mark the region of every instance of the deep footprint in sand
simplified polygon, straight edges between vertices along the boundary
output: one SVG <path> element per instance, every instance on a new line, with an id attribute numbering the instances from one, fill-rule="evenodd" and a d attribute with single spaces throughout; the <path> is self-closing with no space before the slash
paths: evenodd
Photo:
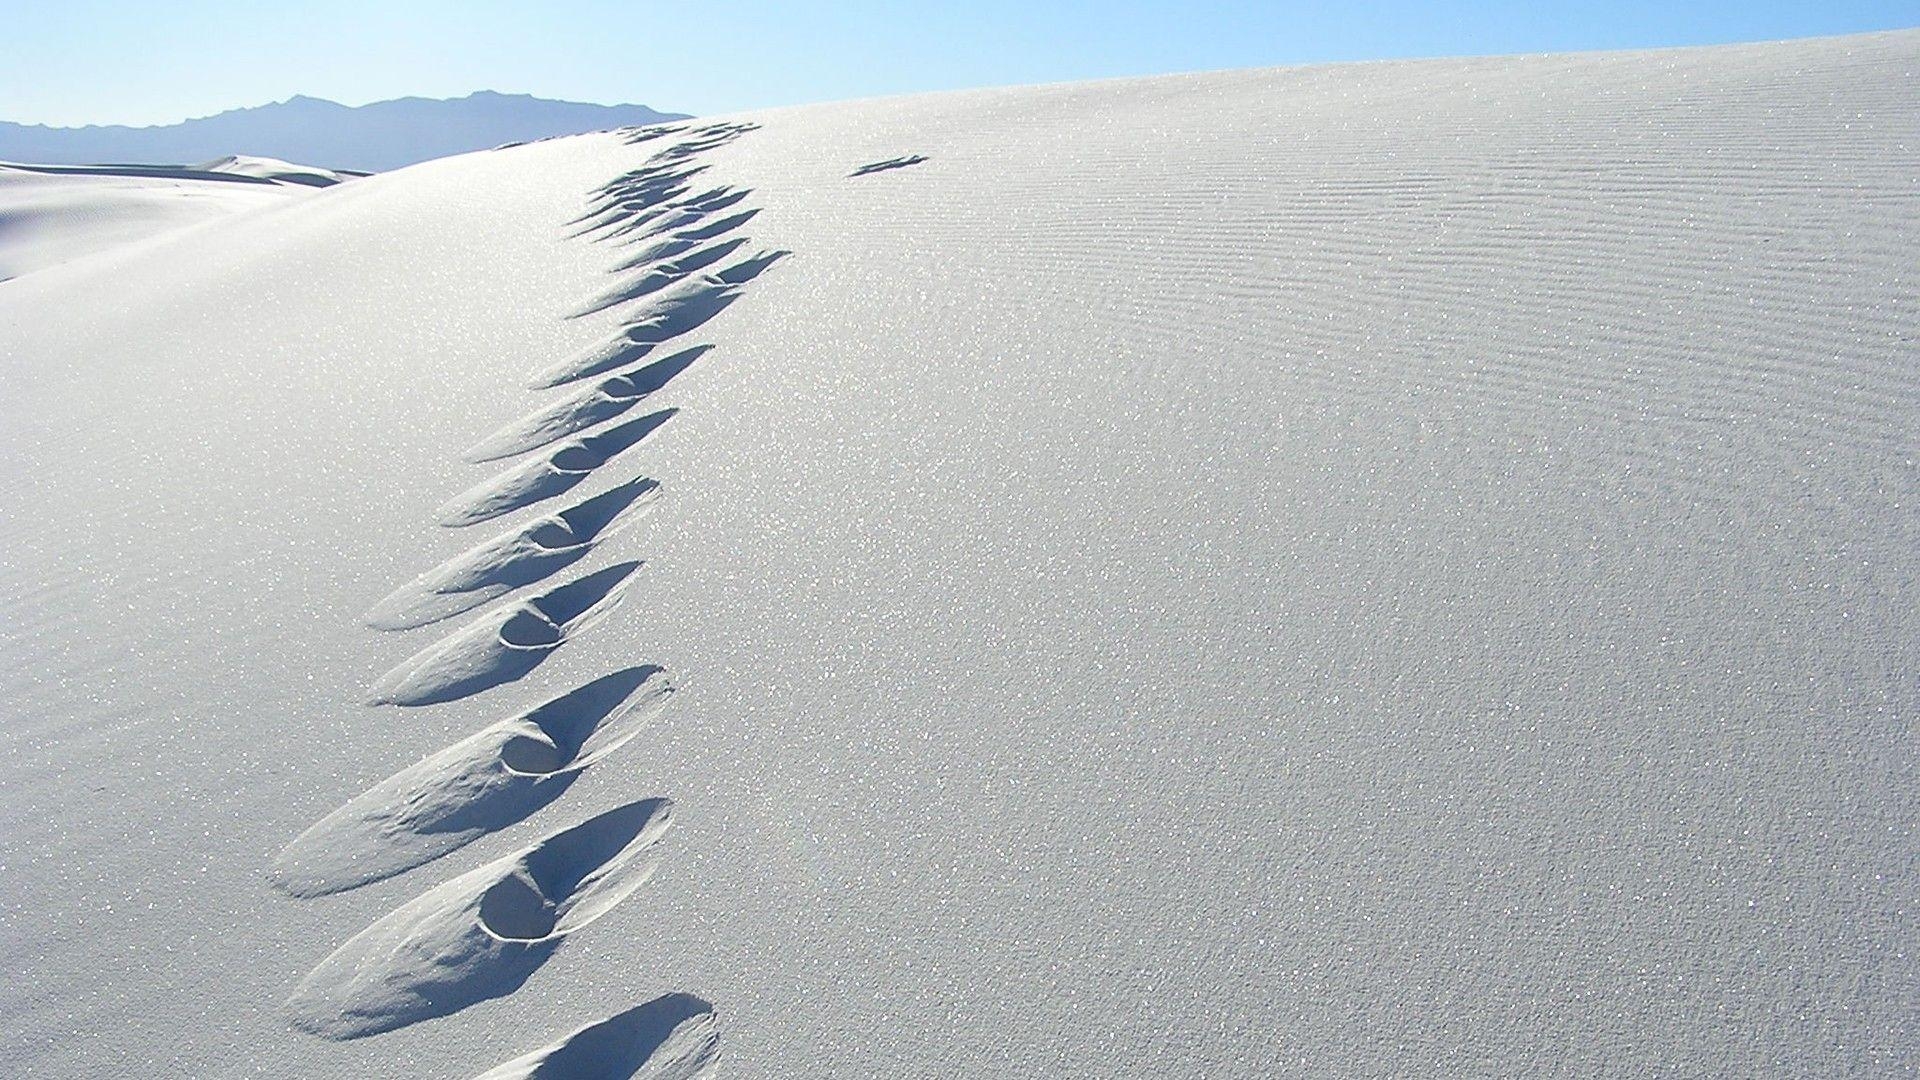
<path id="1" fill-rule="evenodd" d="M 589 199 L 590 207 L 602 205 L 620 198 L 628 193 L 651 184 L 676 181 L 709 169 L 708 165 L 689 165 L 683 162 L 651 162 L 621 174 L 593 189 Z"/>
<path id="2" fill-rule="evenodd" d="M 651 211 L 685 195 L 690 188 L 686 186 L 666 186 L 645 194 L 623 199 L 594 215 L 592 219 L 567 235 L 568 239 L 588 238 L 610 229 L 616 229 L 631 222 L 635 216 Z"/>
<path id="3" fill-rule="evenodd" d="M 589 198 L 590 211 L 616 201 L 636 191 L 659 184 L 680 182 L 710 169 L 709 165 L 693 165 L 680 161 L 652 161 L 615 177 L 594 189 Z"/>
<path id="4" fill-rule="evenodd" d="M 523 453 L 620 416 L 683 372 L 713 347 L 708 344 L 686 349 L 646 365 L 608 377 L 586 389 L 540 409 L 499 429 L 467 451 L 469 461 L 486 462 Z"/>
<path id="5" fill-rule="evenodd" d="M 648 209 L 629 212 L 619 226 L 594 237 L 598 241 L 615 240 L 639 232 L 643 237 L 680 228 L 741 202 L 750 190 L 719 186 L 691 196 L 677 197 L 671 201 L 659 201 Z M 638 242 L 638 237 L 630 240 L 620 240 L 624 244 Z"/>
<path id="6" fill-rule="evenodd" d="M 753 256 L 742 260 L 711 275 L 716 279 L 729 285 L 737 287 L 751 281 L 780 260 L 791 254 L 789 250 L 779 250 L 763 251 Z"/>
<path id="7" fill-rule="evenodd" d="M 637 185 L 589 216 L 588 222 L 567 235 L 571 239 L 590 237 L 597 241 L 623 235 L 662 217 L 679 212 L 691 204 L 729 192 L 729 188 L 715 188 L 690 196 L 691 185 L 684 182 L 703 169 L 688 169 L 683 177 L 666 173 L 667 183 Z"/>
<path id="8" fill-rule="evenodd" d="M 676 284 L 731 254 L 750 240 L 743 236 L 717 242 L 691 251 L 646 271 L 597 297 L 577 312 L 577 316 L 590 315 L 614 306 L 636 300 Z"/>
<path id="9" fill-rule="evenodd" d="M 625 136 L 626 145 L 635 145 L 661 138 L 683 133 L 690 129 L 686 125 L 673 125 L 669 126 L 643 126 L 635 128 L 621 129 Z"/>
<path id="10" fill-rule="evenodd" d="M 709 171 L 712 166 L 681 161 L 659 161 L 637 168 L 619 176 L 597 188 L 590 195 L 588 201 L 590 210 L 602 208 L 644 192 L 655 191 L 667 186 L 686 184 L 694 178 Z"/>
<path id="11" fill-rule="evenodd" d="M 458 615 L 541 580 L 582 559 L 603 542 L 642 518 L 659 499 L 659 483 L 644 477 L 631 480 L 560 511 L 504 532 L 449 560 L 393 591 L 368 613 L 365 620 L 372 628 L 391 631 L 412 629 Z"/>
<path id="12" fill-rule="evenodd" d="M 650 163 L 624 173 L 594 189 L 589 199 L 590 208 L 602 206 L 653 186 L 684 181 L 709 170 L 710 165 L 690 165 L 684 162 L 670 161 Z"/>
<path id="13" fill-rule="evenodd" d="M 445 855 L 479 837 L 517 823 L 558 798 L 586 768 L 626 743 L 660 715 L 674 689 L 662 668 L 633 667 L 597 679 L 518 716 L 503 720 L 398 772 L 326 816 L 286 846 L 271 868 L 270 879 L 290 895 L 307 898 L 340 892 L 399 874 Z"/>
<path id="14" fill-rule="evenodd" d="M 742 135 L 758 129 L 758 124 L 717 125 L 706 129 L 698 129 L 692 133 L 696 137 L 658 151 L 655 158 L 665 161 L 679 160 L 723 146 Z"/>
<path id="15" fill-rule="evenodd" d="M 654 295 L 629 317 L 628 325 L 611 338 L 537 374 L 531 382 L 534 389 L 548 389 L 627 365 L 648 355 L 657 346 L 699 328 L 737 300 L 741 291 L 712 275 L 704 275 Z"/>
<path id="16" fill-rule="evenodd" d="M 627 580 L 641 563 L 633 561 L 617 564 L 576 579 L 530 599 L 506 605 L 489 612 L 394 667 L 375 684 L 370 703 L 421 706 L 461 699 L 521 678 L 545 661 L 559 646 L 591 629 L 619 604 Z"/>
<path id="17" fill-rule="evenodd" d="M 588 210 L 568 223 L 569 227 L 577 227 L 575 232 L 568 234 L 570 238 L 584 237 L 600 229 L 623 222 L 631 215 L 683 196 L 689 188 L 688 181 L 708 169 L 706 165 L 633 176 L 626 182 L 608 189 L 591 200 Z"/>
<path id="18" fill-rule="evenodd" d="M 499 474 L 448 501 L 440 509 L 442 525 L 457 528 L 483 522 L 550 499 L 571 490 L 606 463 L 642 441 L 678 412 L 670 407 L 586 436 L 571 439 L 543 455 Z"/>
<path id="19" fill-rule="evenodd" d="M 736 205 L 749 195 L 751 191 L 722 188 L 682 202 L 667 204 L 634 217 L 626 226 L 602 235 L 601 240 L 614 240 L 618 246 L 629 246 L 663 234 L 674 232 L 697 224 L 713 214 Z"/>
<path id="20" fill-rule="evenodd" d="M 350 1039 L 381 1033 L 453 1012 L 516 991 L 571 935 L 599 918 L 652 876 L 656 863 L 646 856 L 670 826 L 671 803 L 652 798 L 607 812 L 434 888 L 374 923 L 336 950 L 303 979 L 286 1003 L 294 1027 L 328 1039 Z"/>
<path id="21" fill-rule="evenodd" d="M 761 212 L 758 208 L 751 208 L 719 219 L 682 230 L 660 239 L 630 256 L 612 269 L 612 274 L 643 268 L 673 258 L 691 250 L 703 242 L 723 235 L 744 225 Z"/>
<path id="22" fill-rule="evenodd" d="M 474 1080 L 702 1080 L 712 1074 L 719 1057 L 719 1027 L 711 1003 L 687 994 L 668 994 L 567 1034 L 560 1041 L 489 1070 Z"/>
<path id="23" fill-rule="evenodd" d="M 859 166 L 849 176 L 854 177 L 863 176 L 885 171 L 913 166 L 929 160 L 925 155 L 913 154 Z"/>

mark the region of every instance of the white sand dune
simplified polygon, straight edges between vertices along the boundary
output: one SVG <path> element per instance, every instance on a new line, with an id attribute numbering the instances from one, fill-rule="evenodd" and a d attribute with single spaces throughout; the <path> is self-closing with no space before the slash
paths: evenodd
<path id="1" fill-rule="evenodd" d="M 1920 713 L 1920 32 L 1708 49 L 1262 70 L 845 103 L 571 138 L 430 162 L 29 273 L 0 287 L 0 705 L 11 777 L 0 789 L 0 1059 L 8 1076 L 710 1076 L 953 1077 L 1896 1075 L 1920 1068 L 1915 719 Z M 631 713 L 605 687 L 657 670 L 674 686 Z"/>
<path id="2" fill-rule="evenodd" d="M 57 263 L 132 244 L 242 211 L 277 205 L 302 194 L 303 189 L 338 183 L 342 174 L 258 158 L 229 158 L 195 167 L 123 165 L 63 166 L 0 164 L 0 282 Z"/>
<path id="3" fill-rule="evenodd" d="M 300 184 L 315 187 L 327 187 L 359 174 L 297 164 L 274 158 L 249 155 L 229 155 L 200 164 L 197 168 L 206 171 L 253 177 L 284 183 Z"/>

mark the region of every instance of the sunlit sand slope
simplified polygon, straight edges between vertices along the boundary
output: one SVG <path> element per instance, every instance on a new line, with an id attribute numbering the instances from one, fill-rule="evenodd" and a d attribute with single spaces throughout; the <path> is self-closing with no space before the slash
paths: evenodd
<path id="1" fill-rule="evenodd" d="M 571 138 L 427 163 L 0 284 L 0 706 L 11 776 L 0 788 L 0 1072 L 28 1076 L 766 1077 L 1890 1076 L 1920 1067 L 1914 886 L 1920 649 L 1920 33 L 1712 49 L 1251 71 L 827 105 Z"/>

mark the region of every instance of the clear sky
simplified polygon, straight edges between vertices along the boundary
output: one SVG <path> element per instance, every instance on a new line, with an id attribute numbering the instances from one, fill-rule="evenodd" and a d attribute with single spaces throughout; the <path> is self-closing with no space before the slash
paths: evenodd
<path id="1" fill-rule="evenodd" d="M 1920 0 L 1583 0 L 1579 2 L 1359 0 L 1251 3 L 989 0 L 944 4 L 735 0 L 707 3 L 466 0 L 338 0 L 323 4 L 221 0 L 0 0 L 0 119 L 47 123 L 164 123 L 303 93 L 353 104 L 406 95 L 449 97 L 483 89 L 701 113 L 936 89 L 1336 60 L 1644 47 L 1789 38 L 1920 25 Z"/>

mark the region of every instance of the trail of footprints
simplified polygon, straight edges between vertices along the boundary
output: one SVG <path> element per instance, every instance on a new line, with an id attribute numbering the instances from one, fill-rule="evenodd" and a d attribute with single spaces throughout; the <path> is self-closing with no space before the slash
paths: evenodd
<path id="1" fill-rule="evenodd" d="M 558 397 L 488 436 L 466 454 L 475 463 L 522 459 L 440 507 L 442 525 L 465 528 L 554 501 L 608 471 L 676 414 L 671 407 L 629 415 L 712 348 L 680 341 L 720 313 L 786 252 L 749 250 L 747 190 L 702 184 L 699 157 L 755 129 L 751 124 L 657 126 L 623 132 L 629 144 L 664 143 L 645 163 L 593 192 L 588 211 L 568 225 L 572 235 L 618 248 L 617 284 L 582 305 L 572 318 L 620 308 L 622 326 L 609 339 L 534 374 L 532 388 L 563 390 Z M 516 852 L 430 888 L 343 943 L 300 982 L 286 1004 L 293 1025 L 323 1038 L 350 1039 L 403 1028 L 517 991 L 563 943 L 646 883 L 674 811 L 669 799 L 629 803 L 539 839 Z M 645 664 L 612 672 L 501 720 L 375 784 L 308 828 L 280 853 L 268 875 L 284 892 L 303 899 L 337 893 L 413 870 L 490 833 L 511 827 L 559 799 L 587 768 L 617 751 L 663 712 L 674 690 L 665 670 Z M 497 533 L 392 591 L 366 617 L 379 631 L 413 630 L 493 605 L 397 665 L 373 684 L 371 703 L 410 707 L 462 700 L 528 676 L 558 649 L 612 615 L 641 563 L 629 560 L 563 579 L 561 573 L 611 541 L 654 506 L 662 487 L 654 479 L 628 475 L 603 491 Z M 556 1042 L 486 1072 L 480 1080 L 532 1078 L 691 1080 L 708 1074 L 718 1055 L 718 1027 L 711 1004 L 686 994 L 669 994 L 577 1029 Z"/>

